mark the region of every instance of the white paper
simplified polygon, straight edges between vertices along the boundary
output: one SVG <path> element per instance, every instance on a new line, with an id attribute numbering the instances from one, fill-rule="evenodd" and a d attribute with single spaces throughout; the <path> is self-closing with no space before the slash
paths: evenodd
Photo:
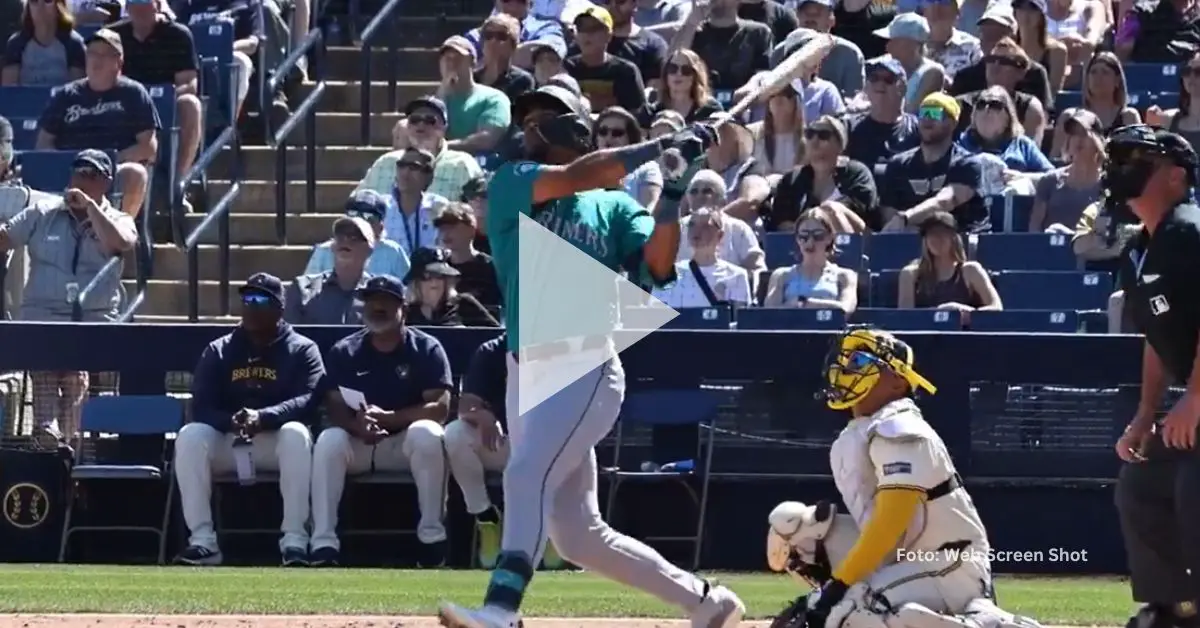
<path id="1" fill-rule="evenodd" d="M 234 446 L 234 454 L 238 479 L 241 484 L 253 484 L 255 481 L 255 471 L 251 453 L 253 447 L 246 445 Z"/>
<path id="2" fill-rule="evenodd" d="M 342 397 L 347 406 L 354 410 L 365 409 L 367 405 L 365 400 L 365 396 L 362 392 L 339 385 L 339 390 Z"/>

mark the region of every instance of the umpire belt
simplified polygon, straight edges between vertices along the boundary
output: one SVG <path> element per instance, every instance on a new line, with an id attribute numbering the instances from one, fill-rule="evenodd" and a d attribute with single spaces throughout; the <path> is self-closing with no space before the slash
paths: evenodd
<path id="1" fill-rule="evenodd" d="M 524 346 L 520 347 L 519 352 L 513 352 L 514 357 L 521 363 L 550 360 L 585 351 L 606 349 L 611 341 L 608 335 L 590 335 L 588 336 L 578 337 Z"/>

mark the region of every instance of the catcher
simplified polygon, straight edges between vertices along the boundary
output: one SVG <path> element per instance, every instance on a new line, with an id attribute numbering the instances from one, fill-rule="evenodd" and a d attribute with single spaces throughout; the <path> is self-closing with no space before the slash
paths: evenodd
<path id="1" fill-rule="evenodd" d="M 994 604 L 989 557 L 990 547 L 984 527 L 942 440 L 922 416 L 912 397 L 920 389 L 933 395 L 937 389 L 913 369 L 913 349 L 890 334 L 874 328 L 852 327 L 837 338 L 826 360 L 824 397 L 830 409 L 851 411 L 853 417 L 831 447 L 830 457 L 835 483 L 851 514 L 836 514 L 836 507 L 824 501 L 814 506 L 784 501 L 769 515 L 768 562 L 774 571 L 788 571 L 812 584 L 813 592 L 799 598 L 773 621 L 772 628 L 1040 628 L 1035 621 L 1005 613 Z"/>

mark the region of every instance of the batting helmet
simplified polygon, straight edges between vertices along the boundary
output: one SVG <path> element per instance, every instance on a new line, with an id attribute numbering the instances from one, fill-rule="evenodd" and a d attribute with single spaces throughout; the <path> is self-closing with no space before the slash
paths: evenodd
<path id="1" fill-rule="evenodd" d="M 590 150 L 591 125 L 590 119 L 579 97 L 559 85 L 545 85 L 532 92 L 528 92 L 519 97 L 514 104 L 513 118 L 520 125 L 532 110 L 539 109 L 558 113 L 557 116 L 540 121 L 537 127 L 538 132 L 548 145 L 569 148 L 585 154 Z"/>

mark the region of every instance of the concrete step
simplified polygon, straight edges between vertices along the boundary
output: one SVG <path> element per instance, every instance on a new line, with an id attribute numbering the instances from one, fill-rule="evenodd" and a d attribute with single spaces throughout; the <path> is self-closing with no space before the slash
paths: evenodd
<path id="1" fill-rule="evenodd" d="M 230 231 L 231 243 L 235 245 L 278 245 L 275 226 L 275 217 L 273 213 L 232 213 L 230 217 Z M 312 245 L 326 240 L 330 237 L 333 223 L 342 214 L 313 214 L 297 215 L 293 214 L 287 218 L 287 243 L 299 245 Z M 201 243 L 213 245 L 218 244 L 218 229 L 214 227 L 201 236 Z M 204 215 L 194 214 L 187 217 L 189 234 L 201 221 Z"/>
<path id="2" fill-rule="evenodd" d="M 279 246 L 275 245 L 240 245 L 230 247 L 230 281 L 241 281 L 257 272 L 267 272 L 287 281 L 303 272 L 312 250 L 310 245 Z M 156 244 L 154 248 L 154 269 L 156 278 L 186 280 L 188 255 L 173 244 Z M 216 245 L 201 245 L 198 250 L 200 280 L 219 280 L 220 252 Z M 136 277 L 135 252 L 126 253 L 125 276 L 128 280 Z"/>
<path id="3" fill-rule="evenodd" d="M 316 146 L 356 146 L 361 144 L 361 114 L 357 111 L 344 112 L 340 111 L 319 111 L 317 117 Z M 381 112 L 373 110 L 370 118 L 368 145 L 390 146 L 392 142 L 392 129 L 404 116 L 398 113 Z M 286 140 L 290 146 L 303 146 L 307 138 L 306 124 L 302 121 Z M 325 100 L 330 96 L 327 90 Z"/>
<path id="4" fill-rule="evenodd" d="M 447 38 L 453 35 L 465 34 L 468 30 L 480 26 L 485 16 L 481 15 L 425 16 L 412 16 L 398 17 L 394 31 L 389 31 L 385 25 L 371 43 L 373 47 L 384 47 L 391 37 L 395 37 L 398 44 L 406 47 L 427 48 L 436 48 Z M 412 4 L 422 4 L 416 1 Z"/>
<path id="5" fill-rule="evenodd" d="M 148 282 L 146 299 L 139 311 L 139 321 L 142 316 L 162 316 L 183 317 L 187 315 L 188 301 L 188 284 L 183 280 L 154 279 Z M 199 312 L 201 316 L 222 316 L 219 300 L 219 283 L 215 281 L 204 281 L 199 283 Z M 246 277 L 233 277 L 230 282 L 229 292 L 230 314 L 237 312 L 239 297 L 236 291 Z M 136 280 L 124 280 L 128 294 L 136 294 Z"/>
<path id="6" fill-rule="evenodd" d="M 385 45 L 371 48 L 368 53 L 372 55 L 371 80 L 387 80 L 395 70 L 397 79 L 411 81 L 438 81 L 440 77 L 438 66 L 438 50 L 432 46 L 427 48 L 412 48 L 407 41 L 402 41 L 403 48 L 398 48 L 394 57 Z M 332 80 L 353 81 L 361 81 L 363 69 L 363 51 L 357 47 L 329 47 L 325 59 L 327 64 L 325 77 Z"/>
<path id="7" fill-rule="evenodd" d="M 321 105 L 322 111 L 361 112 L 362 97 L 360 83 L 355 81 L 326 81 L 326 89 Z M 396 84 L 396 105 L 401 111 L 405 104 L 419 97 L 432 94 L 437 90 L 438 83 L 433 81 L 403 81 Z M 388 107 L 388 84 L 384 81 L 375 80 L 371 83 L 368 91 L 370 96 L 373 116 L 378 113 L 390 113 Z M 306 83 L 300 86 L 296 102 L 301 102 L 315 87 L 315 83 Z"/>
<path id="8" fill-rule="evenodd" d="M 303 215 L 320 214 L 341 214 L 344 210 L 345 202 L 357 185 L 358 179 L 351 181 L 318 181 L 316 188 L 316 208 L 306 208 L 306 186 L 304 181 L 289 181 L 286 190 L 289 213 L 289 239 L 291 235 L 291 221 Z M 241 190 L 232 210 L 234 214 L 260 214 L 269 216 L 272 221 L 276 208 L 276 183 L 272 180 L 247 180 L 242 182 Z M 210 182 L 210 194 L 214 200 L 219 199 L 229 188 L 231 182 L 215 180 Z"/>
<path id="9" fill-rule="evenodd" d="M 318 148 L 315 154 L 317 177 L 321 180 L 360 180 L 375 160 L 390 149 L 386 147 L 336 146 L 328 145 Z M 268 147 L 250 146 L 243 148 L 243 178 L 253 180 L 276 180 L 276 150 Z M 306 179 L 305 150 L 290 147 L 287 151 L 287 181 L 302 181 Z M 231 171 L 234 157 L 231 150 L 227 150 L 216 159 L 209 175 L 217 179 L 232 179 Z"/>

